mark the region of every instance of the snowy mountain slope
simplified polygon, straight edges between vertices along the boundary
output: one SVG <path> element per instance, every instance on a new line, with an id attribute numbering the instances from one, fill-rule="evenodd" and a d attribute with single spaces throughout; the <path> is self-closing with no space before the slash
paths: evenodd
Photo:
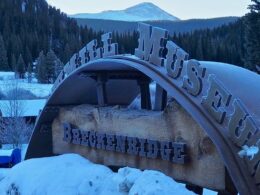
<path id="1" fill-rule="evenodd" d="M 31 83 L 28 83 L 27 79 L 16 79 L 15 77 L 15 73 L 13 72 L 0 72 L 0 98 L 4 98 L 1 96 L 8 96 L 8 93 L 16 88 L 24 90 L 27 92 L 29 92 L 33 95 L 38 99 L 46 99 L 49 95 L 51 92 L 51 91 L 53 84 L 44 84 L 38 83 L 36 79 L 34 77 Z"/>
<path id="2" fill-rule="evenodd" d="M 124 10 L 106 11 L 104 11 L 100 13 L 88 14 L 90 13 L 83 13 L 79 14 L 71 15 L 71 17 L 76 18 L 100 19 L 104 19 L 122 21 L 154 21 L 167 20 L 174 21 L 179 20 L 178 18 L 166 12 L 152 3 L 142 3 L 131 7 Z"/>

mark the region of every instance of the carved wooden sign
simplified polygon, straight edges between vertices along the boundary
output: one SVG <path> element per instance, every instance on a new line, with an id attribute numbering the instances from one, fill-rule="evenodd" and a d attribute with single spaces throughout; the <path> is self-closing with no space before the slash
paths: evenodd
<path id="1" fill-rule="evenodd" d="M 103 133 L 96 132 L 92 130 L 90 131 L 86 131 L 75 128 L 72 128 L 70 124 L 66 123 L 63 124 L 64 130 L 64 135 L 63 140 L 69 143 L 75 144 L 88 147 L 95 149 L 100 149 L 115 152 L 125 153 L 142 157 L 147 157 L 147 158 L 167 160 L 168 161 L 179 164 L 184 164 L 188 159 L 186 148 L 186 144 L 184 143 L 168 141 L 162 141 L 146 139 L 134 137 L 130 137 L 119 135 Z"/>
<path id="2" fill-rule="evenodd" d="M 166 106 L 165 111 L 140 110 L 136 110 L 106 106 L 102 108 L 87 104 L 71 106 L 64 106 L 52 123 L 52 149 L 54 154 L 77 153 L 96 163 L 100 163 L 108 166 L 117 167 L 127 166 L 142 169 L 149 169 L 161 171 L 177 180 L 183 181 L 212 189 L 225 190 L 225 168 L 221 159 L 214 145 L 210 139 L 194 120 L 188 115 L 186 111 L 175 102 L 171 102 Z M 214 161 L 214 166 L 211 165 Z"/>

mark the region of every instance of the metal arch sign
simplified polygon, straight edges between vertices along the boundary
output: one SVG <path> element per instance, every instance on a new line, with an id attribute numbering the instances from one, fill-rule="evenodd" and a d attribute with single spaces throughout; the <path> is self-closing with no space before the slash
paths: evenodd
<path id="1" fill-rule="evenodd" d="M 220 134 L 226 136 L 227 144 L 235 154 L 235 158 L 241 158 L 241 162 L 236 162 L 241 164 L 240 168 L 246 167 L 248 174 L 245 176 L 249 176 L 253 179 L 256 191 L 257 191 L 260 184 L 260 149 L 253 156 L 239 156 L 238 151 L 242 150 L 243 146 L 256 147 L 260 147 L 259 120 L 260 116 L 250 112 L 251 108 L 247 108 L 247 104 L 230 92 L 217 76 L 210 72 L 196 60 L 188 60 L 188 54 L 181 48 L 172 41 L 167 41 L 168 36 L 168 32 L 164 29 L 153 27 L 149 25 L 140 23 L 138 28 L 140 35 L 138 48 L 135 49 L 135 56 L 140 59 L 154 65 L 154 68 L 159 70 L 164 73 L 168 80 L 180 82 L 180 90 L 184 91 L 188 97 L 198 102 L 204 113 L 206 113 L 212 126 L 219 128 Z M 111 42 L 111 33 L 102 35 L 103 48 L 97 48 L 97 41 L 93 40 L 70 59 L 58 77 L 53 88 L 53 93 L 61 85 L 64 80 L 83 65 L 102 58 L 111 58 L 118 55 L 118 45 Z M 246 189 L 242 188 L 241 183 L 236 185 L 240 193 L 245 194 Z M 78 139 L 66 136 L 64 137 L 71 142 Z M 167 49 L 167 54 L 165 58 L 163 52 Z M 67 126 L 67 134 L 69 129 L 73 130 Z M 235 182 L 235 175 L 232 180 Z M 76 134 L 70 133 L 71 136 Z M 124 59 L 123 55 L 120 59 Z M 135 61 L 135 57 L 131 60 Z M 253 190 L 248 194 L 252 194 Z M 227 168 L 233 168 L 231 166 Z"/>

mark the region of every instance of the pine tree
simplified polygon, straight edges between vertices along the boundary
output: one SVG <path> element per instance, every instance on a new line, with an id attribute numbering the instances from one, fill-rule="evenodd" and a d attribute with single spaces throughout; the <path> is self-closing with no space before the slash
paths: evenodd
<path id="1" fill-rule="evenodd" d="M 17 72 L 16 67 L 16 62 L 17 64 L 16 59 L 16 58 L 14 54 L 12 54 L 11 62 L 12 70 L 15 72 Z"/>
<path id="2" fill-rule="evenodd" d="M 28 65 L 27 71 L 27 75 L 28 83 L 31 83 L 32 79 L 32 71 L 33 73 L 32 69 L 32 65 L 30 62 Z"/>
<path id="3" fill-rule="evenodd" d="M 28 66 L 31 62 L 32 64 L 32 56 L 30 51 L 28 47 L 26 47 L 25 51 L 23 57 L 24 55 L 24 60 L 27 65 Z"/>
<path id="4" fill-rule="evenodd" d="M 67 62 L 70 58 L 72 54 L 69 44 L 67 43 L 64 50 L 64 54 L 62 60 L 63 62 Z"/>
<path id="5" fill-rule="evenodd" d="M 45 64 L 47 83 L 53 83 L 55 79 L 55 69 L 57 58 L 54 52 L 52 51 L 54 50 L 51 50 L 47 53 L 46 58 Z"/>
<path id="6" fill-rule="evenodd" d="M 61 60 L 57 58 L 55 65 L 55 71 L 54 80 L 56 80 L 58 76 L 63 69 L 64 65 L 61 61 Z"/>
<path id="7" fill-rule="evenodd" d="M 253 70 L 256 70 L 256 66 L 260 66 L 260 1 L 258 0 L 250 0 L 254 3 L 253 4 L 249 6 L 250 12 L 250 13 L 246 15 L 245 20 L 245 46 L 246 54 L 244 58 L 246 68 Z"/>
<path id="8" fill-rule="evenodd" d="M 258 12 L 259 14 L 260 8 L 260 1 L 258 0 L 250 0 L 254 3 L 251 5 L 249 5 L 250 10 L 253 11 Z"/>
<path id="9" fill-rule="evenodd" d="M 25 75 L 25 64 L 22 56 L 21 53 L 18 59 L 17 66 L 16 70 L 17 70 L 18 77 L 23 79 Z"/>
<path id="10" fill-rule="evenodd" d="M 45 83 L 46 81 L 45 65 L 46 58 L 43 52 L 44 51 L 41 51 L 38 58 L 37 57 L 36 70 L 36 78 L 37 78 L 39 83 Z"/>
<path id="11" fill-rule="evenodd" d="M 5 47 L 2 35 L 0 33 L 0 70 L 6 71 L 10 70 L 8 64 L 7 52 Z"/>
<path id="12" fill-rule="evenodd" d="M 196 55 L 196 59 L 200 60 L 204 59 L 203 50 L 202 44 L 202 40 L 201 37 L 199 37 L 197 42 Z"/>

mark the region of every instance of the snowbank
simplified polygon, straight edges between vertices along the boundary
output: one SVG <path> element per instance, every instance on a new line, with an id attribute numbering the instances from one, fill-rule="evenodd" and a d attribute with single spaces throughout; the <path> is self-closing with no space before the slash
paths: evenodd
<path id="1" fill-rule="evenodd" d="M 3 169 L 0 169 L 0 195 L 17 191 L 21 194 L 29 195 L 46 194 L 53 195 L 58 194 L 69 195 L 73 195 L 77 194 L 82 195 L 102 194 L 100 195 L 115 194 L 128 194 L 132 195 L 139 194 L 158 194 L 162 195 L 174 194 L 183 195 L 194 194 L 187 190 L 184 186 L 177 183 L 172 179 L 157 171 L 142 171 L 128 167 L 120 169 L 117 173 L 112 172 L 110 169 L 102 165 L 94 164 L 79 155 L 73 154 L 60 155 L 62 156 L 27 160 L 17 165 L 7 172 Z"/>
<path id="2" fill-rule="evenodd" d="M 7 175 L 10 171 L 10 169 L 5 168 L 7 169 L 3 168 L 1 169 L 0 170 L 0 182 L 1 184 L 1 180 L 7 176 Z M 0 191 L 1 191 L 1 190 L 0 189 Z"/>

